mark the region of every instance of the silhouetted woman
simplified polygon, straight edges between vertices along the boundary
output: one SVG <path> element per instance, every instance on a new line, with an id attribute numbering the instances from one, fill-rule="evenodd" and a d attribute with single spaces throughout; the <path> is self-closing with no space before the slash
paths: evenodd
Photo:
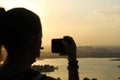
<path id="1" fill-rule="evenodd" d="M 14 8 L 5 12 L 4 8 L 0 8 L 0 46 L 4 46 L 7 51 L 7 57 L 3 64 L 0 67 L 0 80 L 56 80 L 58 79 L 41 74 L 37 71 L 34 70 L 30 68 L 32 63 L 35 62 L 36 58 L 40 56 L 40 52 L 42 41 L 42 30 L 41 23 L 39 18 L 36 14 L 31 11 L 24 8 Z M 64 41 L 65 48 L 68 55 L 68 59 L 69 63 L 68 66 L 69 80 L 79 80 L 78 73 L 78 67 L 76 57 L 76 46 L 74 41 L 71 37 L 67 36 L 64 37 L 65 40 L 69 40 L 71 44 L 70 44 L 66 41 Z M 0 53 L 1 55 L 1 51 Z"/>

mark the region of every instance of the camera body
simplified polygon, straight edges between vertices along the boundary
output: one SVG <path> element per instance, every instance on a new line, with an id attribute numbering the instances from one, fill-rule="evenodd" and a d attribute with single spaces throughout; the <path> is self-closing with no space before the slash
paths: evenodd
<path id="1" fill-rule="evenodd" d="M 63 44 L 64 40 L 63 38 L 59 38 L 55 39 L 52 39 L 52 43 L 51 41 L 52 45 L 51 43 L 52 53 L 59 53 L 59 55 L 66 55 L 65 49 L 65 45 Z"/>

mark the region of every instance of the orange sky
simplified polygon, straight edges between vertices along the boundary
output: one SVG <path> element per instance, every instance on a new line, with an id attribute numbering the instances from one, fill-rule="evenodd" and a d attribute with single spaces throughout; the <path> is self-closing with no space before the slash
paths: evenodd
<path id="1" fill-rule="evenodd" d="M 51 39 L 54 38 L 63 37 L 64 35 L 68 35 L 72 36 L 75 40 L 77 45 L 120 45 L 120 35 L 119 37 L 120 31 L 120 0 L 0 0 L 0 6 L 2 6 L 6 8 L 6 10 L 10 9 L 14 7 L 24 7 L 29 9 L 33 11 L 39 15 L 40 16 L 43 28 L 43 46 L 46 45 L 50 45 L 51 43 Z"/>

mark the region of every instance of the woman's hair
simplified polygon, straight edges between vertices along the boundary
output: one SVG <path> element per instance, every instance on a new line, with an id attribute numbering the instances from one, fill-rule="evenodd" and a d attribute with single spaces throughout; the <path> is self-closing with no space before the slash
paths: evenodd
<path id="1" fill-rule="evenodd" d="M 4 22 L 3 18 L 4 19 L 3 17 L 5 13 L 5 9 L 1 7 L 0 8 L 0 65 L 3 57 L 1 50 L 2 52 L 1 48 L 3 48 L 1 46 L 2 42 L 2 38 L 1 35 L 2 37 L 2 32 L 1 28 L 3 25 L 3 20 Z"/>
<path id="2" fill-rule="evenodd" d="M 4 8 L 1 8 L 0 11 L 0 17 L 3 17 L 1 18 L 0 19 L 0 45 L 4 45 L 4 47 L 8 50 L 12 50 L 18 48 L 18 49 L 22 47 L 25 47 L 30 40 L 31 42 L 32 37 L 35 36 L 33 37 L 38 37 L 38 34 L 41 38 L 42 34 L 42 30 L 41 23 L 39 18 L 36 14 L 31 11 L 24 8 L 14 8 L 9 10 L 5 12 Z M 1 12 L 2 11 L 4 12 Z"/>
<path id="3" fill-rule="evenodd" d="M 1 46 L 1 42 L 2 38 L 1 39 L 2 33 L 2 29 L 4 22 L 3 18 L 4 20 L 5 9 L 1 7 L 0 10 L 0 44 Z"/>

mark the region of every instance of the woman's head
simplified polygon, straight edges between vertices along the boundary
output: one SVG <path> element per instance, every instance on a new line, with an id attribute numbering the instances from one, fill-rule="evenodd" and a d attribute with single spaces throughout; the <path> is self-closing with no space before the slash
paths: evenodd
<path id="1" fill-rule="evenodd" d="M 39 57 L 39 50 L 41 46 L 42 30 L 42 29 L 39 17 L 34 13 L 31 11 L 24 8 L 13 8 L 13 9 L 6 11 L 3 18 L 4 18 L 3 21 L 3 26 L 0 27 L 1 29 L 0 36 L 1 34 L 0 38 L 0 42 L 6 49 L 8 53 L 8 57 L 12 60 L 14 61 L 16 59 L 21 59 L 22 62 L 22 59 L 25 59 L 25 58 L 21 58 L 23 57 L 27 57 L 26 58 L 26 63 L 28 59 L 29 64 L 30 63 L 32 63 L 32 59 L 35 59 L 38 55 Z"/>

